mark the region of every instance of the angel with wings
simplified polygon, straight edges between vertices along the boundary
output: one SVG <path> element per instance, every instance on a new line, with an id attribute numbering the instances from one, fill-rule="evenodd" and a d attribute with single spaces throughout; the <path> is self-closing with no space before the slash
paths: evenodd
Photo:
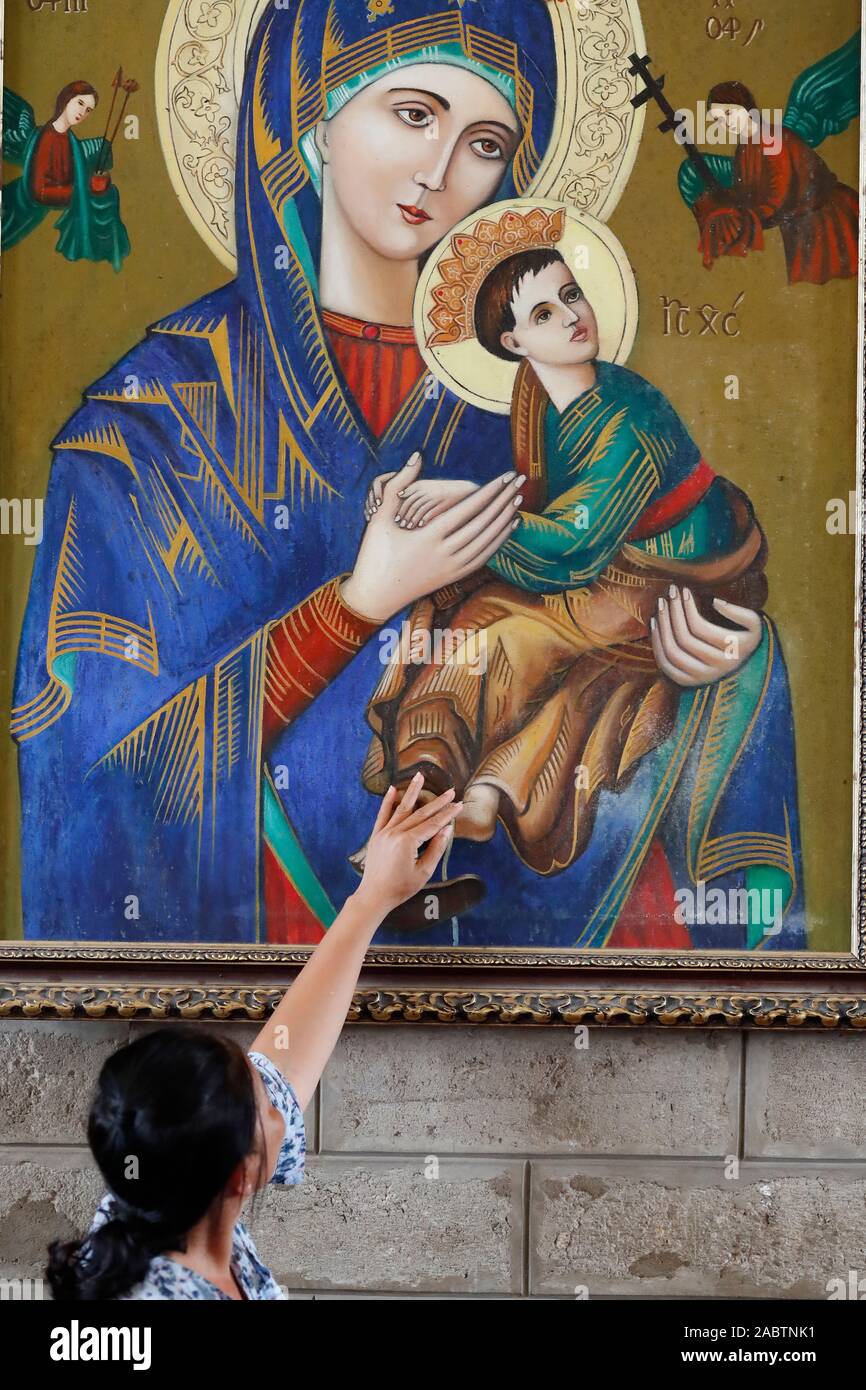
<path id="1" fill-rule="evenodd" d="M 696 161 L 691 150 L 679 169 L 679 191 L 697 219 L 704 265 L 708 270 L 719 256 L 742 255 L 763 249 L 765 229 L 779 227 L 786 255 L 788 282 L 822 284 L 834 278 L 856 277 L 858 265 L 858 194 L 839 180 L 816 149 L 829 135 L 841 133 L 859 113 L 860 36 L 857 32 L 847 43 L 803 72 L 794 82 L 782 120 L 781 139 L 762 119 L 751 91 L 738 80 L 715 84 L 707 99 L 708 115 L 727 122 L 728 137 L 739 145 L 733 157 L 705 153 Z"/>
<path id="2" fill-rule="evenodd" d="M 74 130 L 94 111 L 99 95 L 89 82 L 80 79 L 65 85 L 56 97 L 53 117 L 43 125 L 37 125 L 32 107 L 9 88 L 3 88 L 3 131 L 2 148 L 3 160 L 23 167 L 22 175 L 2 187 L 2 252 L 6 252 L 28 235 L 54 210 L 59 210 L 57 251 L 68 260 L 108 261 L 118 272 L 130 249 L 128 234 L 120 217 L 119 194 L 108 172 L 112 163 L 112 144 L 105 136 L 80 140 Z"/>

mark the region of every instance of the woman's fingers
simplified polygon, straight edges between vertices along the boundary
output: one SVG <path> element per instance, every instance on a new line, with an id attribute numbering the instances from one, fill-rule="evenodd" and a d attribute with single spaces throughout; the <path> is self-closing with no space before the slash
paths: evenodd
<path id="1" fill-rule="evenodd" d="M 760 635 L 763 625 L 761 615 L 757 611 L 734 604 L 719 598 L 713 598 L 713 606 L 726 617 L 739 624 L 754 636 Z"/>
<path id="2" fill-rule="evenodd" d="M 448 806 L 445 810 L 416 828 L 411 833 L 417 850 L 442 830 L 448 828 L 454 821 L 462 808 L 463 802 Z"/>
<path id="3" fill-rule="evenodd" d="M 392 784 L 389 788 L 382 800 L 375 820 L 372 833 L 374 834 L 382 828 L 388 821 L 396 801 L 397 793 L 396 789 Z"/>
<path id="4" fill-rule="evenodd" d="M 507 505 L 513 495 L 514 486 L 523 480 L 513 470 L 509 470 L 449 508 L 440 524 L 444 536 L 459 543 L 462 529 L 480 519 L 480 529 L 484 527 L 501 504 Z"/>
<path id="5" fill-rule="evenodd" d="M 425 883 L 431 878 L 443 856 L 452 838 L 452 831 L 449 826 L 438 832 L 422 855 L 417 859 L 416 868 Z"/>
<path id="6" fill-rule="evenodd" d="M 689 685 L 698 683 L 683 675 L 673 664 L 669 658 L 662 641 L 657 620 L 653 617 L 650 624 L 651 632 L 651 642 L 656 662 L 662 674 L 672 681 L 680 685 Z"/>
<path id="7" fill-rule="evenodd" d="M 461 551 L 458 557 L 463 563 L 457 578 L 464 578 L 475 570 L 483 567 L 502 545 L 520 525 L 520 519 L 513 516 L 511 508 L 503 520 L 492 522 L 475 544 L 466 551 Z"/>
<path id="8" fill-rule="evenodd" d="M 693 600 L 688 606 L 675 585 L 670 584 L 668 604 L 673 635 L 677 643 L 687 654 L 703 661 L 714 660 L 718 653 L 718 648 L 704 641 L 694 633 L 689 620 L 693 612 L 697 614 L 697 608 Z"/>
<path id="9" fill-rule="evenodd" d="M 390 826 L 396 826 L 401 824 L 412 814 L 423 786 L 423 775 L 419 772 L 413 778 L 407 787 L 399 804 L 394 811 L 390 821 Z"/>
<path id="10" fill-rule="evenodd" d="M 394 517 L 400 508 L 401 492 L 416 481 L 423 465 L 423 457 L 417 450 L 409 459 L 402 469 L 390 475 L 383 486 L 380 507 L 386 507 Z"/>
<path id="11" fill-rule="evenodd" d="M 673 633 L 667 600 L 660 598 L 658 608 L 657 623 L 663 650 L 669 662 L 680 672 L 698 681 L 703 677 L 706 679 L 706 673 L 709 669 L 700 661 L 691 656 L 680 647 Z"/>
<path id="12" fill-rule="evenodd" d="M 700 612 L 691 591 L 686 588 L 683 591 L 683 604 L 686 622 L 692 635 L 718 650 L 725 650 L 730 631 L 719 626 L 706 619 Z"/>
<path id="13" fill-rule="evenodd" d="M 438 516 L 448 509 L 448 503 L 444 501 L 432 499 L 429 502 L 425 503 L 415 519 L 415 525 L 420 528 L 430 523 Z"/>
<path id="14" fill-rule="evenodd" d="M 428 821 L 433 820 L 444 811 L 449 812 L 455 797 L 455 789 L 451 787 L 437 797 L 429 801 L 401 820 L 402 828 L 408 830 L 413 830 L 423 825 Z"/>
<path id="15" fill-rule="evenodd" d="M 504 495 L 496 497 L 477 515 L 462 525 L 458 531 L 448 537 L 449 552 L 458 560 L 464 560 L 470 551 L 474 551 L 491 532 L 491 528 L 498 528 L 500 524 L 511 523 L 517 520 L 516 510 L 522 503 L 522 494 L 514 491 L 514 487 L 510 485 L 504 489 Z"/>

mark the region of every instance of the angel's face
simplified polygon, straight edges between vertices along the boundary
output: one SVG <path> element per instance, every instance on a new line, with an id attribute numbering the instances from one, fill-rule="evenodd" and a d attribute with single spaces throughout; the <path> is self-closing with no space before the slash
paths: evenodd
<path id="1" fill-rule="evenodd" d="M 721 128 L 726 128 L 729 143 L 745 143 L 749 141 L 752 133 L 753 121 L 749 111 L 742 105 L 715 103 L 709 106 L 709 113 L 714 120 L 718 122 Z"/>
<path id="2" fill-rule="evenodd" d="M 64 109 L 64 114 L 69 125 L 76 125 L 80 123 L 93 111 L 96 103 L 95 97 L 89 93 L 85 95 L 78 95 L 71 98 Z"/>

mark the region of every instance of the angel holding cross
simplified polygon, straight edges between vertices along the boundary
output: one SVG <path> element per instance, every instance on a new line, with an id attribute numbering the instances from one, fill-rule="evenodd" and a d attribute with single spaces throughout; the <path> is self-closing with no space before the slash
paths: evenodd
<path id="1" fill-rule="evenodd" d="M 645 89 L 631 100 L 635 107 L 654 101 L 665 117 L 657 128 L 664 133 L 675 131 L 687 154 L 678 172 L 678 190 L 698 223 L 700 252 L 707 270 L 722 256 L 742 256 L 764 249 L 764 232 L 778 227 L 784 247 L 788 282 L 823 284 L 834 279 L 855 278 L 858 270 L 859 203 L 857 191 L 840 181 L 816 149 L 827 137 L 842 133 L 860 112 L 860 35 L 858 30 L 845 44 L 803 71 L 794 81 L 780 122 L 769 121 L 746 85 L 738 80 L 718 82 L 710 90 L 706 104 L 708 114 L 726 133 L 726 142 L 737 145 L 733 156 L 700 153 L 683 135 L 682 113 L 677 113 L 663 94 L 664 78 L 649 73 L 649 58 L 631 54 L 631 72 L 642 79 Z"/>
<path id="2" fill-rule="evenodd" d="M 108 172 L 113 165 L 113 144 L 131 95 L 139 89 L 135 79 L 124 79 L 120 68 L 112 81 L 113 95 L 103 136 L 79 140 L 74 129 L 90 116 L 99 101 L 97 90 L 88 82 L 80 79 L 66 84 L 56 96 L 53 118 L 38 127 L 32 107 L 8 87 L 3 89 L 3 160 L 22 166 L 22 175 L 2 187 L 2 249 L 4 253 L 32 232 L 54 208 L 61 213 L 55 225 L 59 233 L 56 250 L 68 260 L 108 261 L 117 272 L 130 251 L 129 237 L 120 216 L 120 195 Z M 124 93 L 119 114 L 109 134 L 118 93 Z"/>

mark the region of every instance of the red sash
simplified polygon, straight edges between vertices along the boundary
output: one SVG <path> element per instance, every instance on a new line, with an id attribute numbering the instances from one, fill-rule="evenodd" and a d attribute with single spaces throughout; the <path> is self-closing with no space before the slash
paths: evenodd
<path id="1" fill-rule="evenodd" d="M 627 538 L 629 541 L 645 539 L 669 529 L 685 518 L 707 492 L 716 475 L 702 456 L 692 472 L 679 484 L 646 509 Z"/>

